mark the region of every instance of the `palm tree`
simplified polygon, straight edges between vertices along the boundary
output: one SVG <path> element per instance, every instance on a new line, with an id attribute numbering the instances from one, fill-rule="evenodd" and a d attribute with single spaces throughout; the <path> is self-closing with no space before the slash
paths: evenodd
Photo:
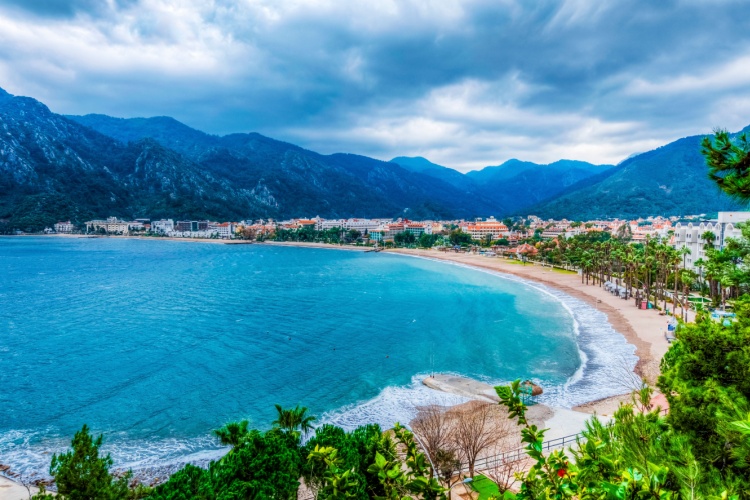
<path id="1" fill-rule="evenodd" d="M 214 431 L 214 435 L 218 437 L 220 441 L 223 445 L 229 445 L 236 448 L 246 438 L 249 433 L 247 419 L 240 422 L 232 422 L 219 429 Z"/>
<path id="2" fill-rule="evenodd" d="M 704 294 L 704 284 L 702 279 L 703 277 L 703 269 L 707 263 L 701 257 L 695 261 L 694 265 L 698 270 L 698 283 L 700 291 L 701 296 L 705 295 Z"/>
<path id="3" fill-rule="evenodd" d="M 705 243 L 704 244 L 704 250 L 707 250 L 709 248 L 713 248 L 713 245 L 716 239 L 716 235 L 712 232 L 710 231 L 706 231 L 701 235 L 701 239 L 703 239 Z"/>
<path id="4" fill-rule="evenodd" d="M 681 281 L 685 276 L 686 260 L 686 256 L 692 253 L 688 247 L 681 247 L 677 252 L 679 256 L 682 256 L 683 261 L 683 265 L 682 269 L 683 273 L 679 274 Z M 677 291 L 677 280 L 678 274 L 675 266 L 674 287 L 674 303 L 673 314 L 674 316 L 676 311 Z M 681 305 L 683 320 L 685 316 L 685 305 L 682 301 Z M 684 301 L 688 300 L 687 299 L 687 290 L 685 290 L 684 297 Z"/>
<path id="5" fill-rule="evenodd" d="M 687 307 L 689 303 L 689 291 L 694 283 L 697 276 L 695 272 L 687 269 L 682 269 L 680 273 L 680 281 L 683 286 L 683 299 L 681 302 L 681 313 L 683 321 L 687 321 Z"/>
<path id="6" fill-rule="evenodd" d="M 301 407 L 298 405 L 292 409 L 283 409 L 281 405 L 276 404 L 275 407 L 279 416 L 272 423 L 274 426 L 283 430 L 299 435 L 301 430 L 303 434 L 313 429 L 312 422 L 316 420 L 316 416 L 306 415 L 308 410 L 306 407 Z"/>
<path id="7" fill-rule="evenodd" d="M 710 255 L 708 260 L 705 265 L 706 271 L 705 275 L 708 280 L 710 297 L 714 306 L 718 306 L 719 300 L 718 293 L 719 285 L 719 281 L 721 274 L 721 266 L 717 259 L 714 255 Z"/>

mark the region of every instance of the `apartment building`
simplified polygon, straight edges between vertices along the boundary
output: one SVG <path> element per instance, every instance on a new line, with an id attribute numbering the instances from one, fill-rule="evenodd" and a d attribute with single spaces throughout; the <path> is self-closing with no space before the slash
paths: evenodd
<path id="1" fill-rule="evenodd" d="M 481 240 L 482 239 L 489 235 L 493 240 L 509 236 L 510 232 L 507 226 L 493 217 L 491 217 L 484 221 L 479 221 L 471 223 L 464 223 L 460 225 L 462 231 L 471 235 L 473 239 Z"/>
<path id="2" fill-rule="evenodd" d="M 66 221 L 64 222 L 58 222 L 54 224 L 54 228 L 55 232 L 60 233 L 72 233 L 75 229 L 75 225 L 70 222 L 72 221 Z"/>
<path id="3" fill-rule="evenodd" d="M 131 230 L 138 230 L 143 229 L 144 226 L 142 222 L 120 220 L 115 217 L 109 217 L 105 220 L 94 220 L 86 222 L 87 229 L 91 232 L 95 232 L 104 229 L 107 233 L 116 234 L 123 234 L 127 233 Z"/>
<path id="4" fill-rule="evenodd" d="M 175 229 L 175 222 L 171 219 L 162 219 L 157 221 L 156 220 L 151 222 L 151 228 L 152 232 L 160 234 L 167 234 L 172 233 Z"/>
<path id="5" fill-rule="evenodd" d="M 674 248 L 679 249 L 685 247 L 690 250 L 690 254 L 685 256 L 685 268 L 696 270 L 695 262 L 700 259 L 706 260 L 705 246 L 707 242 L 703 238 L 703 233 L 710 232 L 714 235 L 713 247 L 719 250 L 724 248 L 728 239 L 741 237 L 741 230 L 735 225 L 750 220 L 750 212 L 719 212 L 717 219 L 699 222 L 677 223 L 674 227 L 674 233 L 672 244 Z"/>

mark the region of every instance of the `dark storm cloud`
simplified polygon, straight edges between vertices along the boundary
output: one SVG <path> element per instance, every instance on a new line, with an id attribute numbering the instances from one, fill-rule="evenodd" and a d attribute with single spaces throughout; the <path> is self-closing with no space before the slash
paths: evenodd
<path id="1" fill-rule="evenodd" d="M 750 5 L 745 2 L 556 1 L 472 0 L 350 1 L 296 0 L 89 2 L 0 2 L 0 86 L 47 101 L 55 110 L 71 113 L 102 112 L 124 116 L 168 114 L 211 133 L 254 130 L 325 152 L 350 151 L 386 158 L 402 154 L 426 156 L 435 161 L 464 169 L 498 163 L 512 156 L 543 162 L 565 157 L 610 163 L 684 135 L 708 132 L 716 124 L 738 129 L 750 122 Z"/>

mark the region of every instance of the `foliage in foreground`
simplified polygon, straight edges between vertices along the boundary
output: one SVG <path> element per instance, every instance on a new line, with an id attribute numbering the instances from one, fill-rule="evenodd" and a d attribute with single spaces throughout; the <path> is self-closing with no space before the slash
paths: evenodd
<path id="1" fill-rule="evenodd" d="M 57 497 L 47 494 L 43 486 L 40 493 L 34 496 L 33 500 L 51 500 L 55 498 L 73 500 L 114 500 L 143 498 L 147 493 L 147 489 L 142 487 L 129 488 L 130 473 L 116 479 L 110 472 L 112 460 L 110 456 L 100 456 L 99 451 L 103 438 L 100 434 L 96 439 L 90 433 L 88 428 L 85 424 L 81 430 L 77 432 L 72 441 L 72 449 L 65 453 L 53 455 L 50 469 L 50 473 L 55 479 L 58 492 Z"/>
<path id="2" fill-rule="evenodd" d="M 651 389 L 645 386 L 633 399 L 633 403 L 621 406 L 610 423 L 603 423 L 594 416 L 589 422 L 578 445 L 568 450 L 558 450 L 543 454 L 544 431 L 528 422 L 518 380 L 509 387 L 496 387 L 501 402 L 522 427 L 522 441 L 533 464 L 526 474 L 520 475 L 521 487 L 516 499 L 559 498 L 601 498 L 605 499 L 750 498 L 750 322 L 750 299 L 746 298 L 737 302 L 738 321 L 726 326 L 701 316 L 695 324 L 682 325 L 673 344 L 663 360 L 659 386 L 671 404 L 668 415 L 651 405 Z"/>
<path id="3" fill-rule="evenodd" d="M 545 455 L 542 450 L 544 432 L 526 420 L 526 408 L 521 399 L 517 380 L 509 387 L 497 387 L 502 402 L 519 421 L 522 428 L 522 441 L 533 464 L 527 473 L 518 475 L 522 485 L 514 499 L 561 499 L 565 498 L 630 499 L 692 499 L 697 498 L 720 499 L 744 499 L 750 496 L 747 474 L 735 475 L 724 474 L 696 456 L 686 436 L 674 430 L 658 408 L 650 409 L 650 389 L 645 388 L 631 404 L 622 405 L 610 423 L 603 423 L 594 416 L 587 424 L 578 445 L 568 450 L 554 450 Z M 744 426 L 744 422 L 734 422 L 729 425 Z"/>

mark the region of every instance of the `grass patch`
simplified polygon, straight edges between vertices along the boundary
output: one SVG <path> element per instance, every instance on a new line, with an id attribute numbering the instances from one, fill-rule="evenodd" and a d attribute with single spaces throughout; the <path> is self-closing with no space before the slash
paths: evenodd
<path id="1" fill-rule="evenodd" d="M 504 259 L 502 262 L 509 264 L 518 265 L 524 265 L 524 263 L 523 262 L 518 260 Z M 528 265 L 532 265 L 531 264 L 527 262 L 526 264 Z"/>
<path id="2" fill-rule="evenodd" d="M 552 271 L 555 272 L 563 274 L 578 274 L 577 271 L 574 271 L 562 269 L 554 267 L 553 266 Z"/>
<path id="3" fill-rule="evenodd" d="M 499 488 L 495 483 L 483 475 L 476 475 L 470 485 L 479 495 L 478 500 L 488 500 L 492 496 L 500 496 Z"/>

